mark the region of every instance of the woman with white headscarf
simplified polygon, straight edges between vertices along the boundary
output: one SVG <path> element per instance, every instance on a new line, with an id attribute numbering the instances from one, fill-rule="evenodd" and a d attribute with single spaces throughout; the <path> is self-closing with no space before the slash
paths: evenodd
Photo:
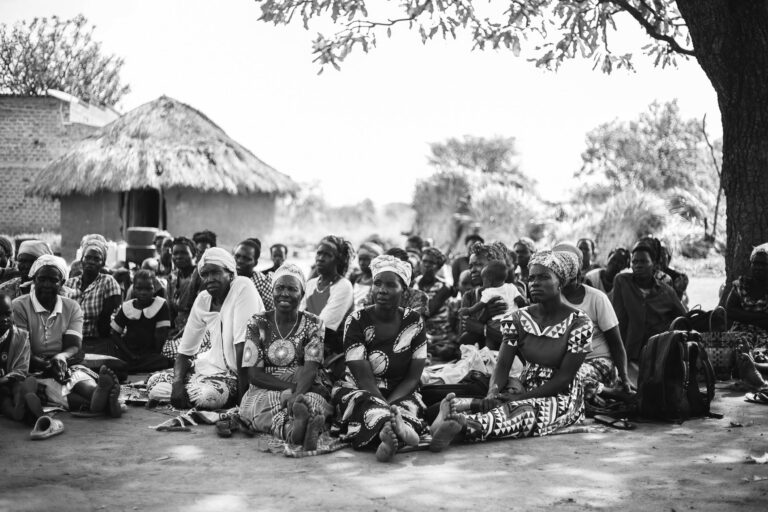
<path id="1" fill-rule="evenodd" d="M 264 311 L 263 303 L 252 281 L 248 278 L 236 275 L 236 264 L 233 256 L 226 250 L 214 247 L 207 249 L 198 262 L 197 269 L 201 277 L 203 289 L 195 300 L 184 330 L 175 361 L 174 368 L 153 374 L 147 381 L 149 399 L 157 401 L 170 401 L 173 406 L 181 409 L 195 407 L 202 409 L 219 409 L 234 404 L 238 397 L 238 370 L 248 323 L 253 315 Z"/>
<path id="2" fill-rule="evenodd" d="M 347 369 L 344 379 L 338 382 L 332 393 L 332 401 L 342 424 L 342 438 L 350 441 L 355 449 L 376 448 L 377 459 L 382 462 L 390 460 L 401 445 L 415 446 L 426 429 L 423 419 L 424 405 L 418 392 L 422 372 L 427 358 L 426 331 L 421 315 L 415 311 L 399 307 L 402 293 L 411 281 L 411 265 L 387 254 L 375 258 L 371 263 L 375 304 L 352 313 L 345 322 L 343 342 Z"/>
<path id="3" fill-rule="evenodd" d="M 580 265 L 575 253 L 556 251 L 541 251 L 532 256 L 528 268 L 531 299 L 534 304 L 511 313 L 502 320 L 503 342 L 499 352 L 498 362 L 490 381 L 488 396 L 484 399 L 458 399 L 451 393 L 441 402 L 440 413 L 431 428 L 433 436 L 430 446 L 431 451 L 440 451 L 454 441 L 477 441 L 547 435 L 581 420 L 584 415 L 583 387 L 578 371 L 591 347 L 593 324 L 584 313 L 563 303 L 561 293 L 562 287 L 576 276 Z M 509 374 L 512 363 L 519 352 L 527 362 L 518 381 L 510 381 Z"/>
<path id="4" fill-rule="evenodd" d="M 314 314 L 298 309 L 305 292 L 306 280 L 300 268 L 290 263 L 284 263 L 274 274 L 273 289 L 274 309 L 253 316 L 248 325 L 241 366 L 247 370 L 248 388 L 240 403 L 239 418 L 250 430 L 268 433 L 309 450 L 317 449 L 317 440 L 333 410 L 328 403 L 330 395 L 319 379 L 319 371 L 323 361 L 325 328 L 322 320 Z"/>
<path id="5" fill-rule="evenodd" d="M 19 275 L 6 281 L 0 285 L 0 292 L 3 292 L 12 299 L 29 293 L 33 278 L 29 275 L 31 267 L 40 256 L 53 254 L 48 244 L 40 240 L 26 240 L 20 244 L 17 256 L 17 269 Z"/>

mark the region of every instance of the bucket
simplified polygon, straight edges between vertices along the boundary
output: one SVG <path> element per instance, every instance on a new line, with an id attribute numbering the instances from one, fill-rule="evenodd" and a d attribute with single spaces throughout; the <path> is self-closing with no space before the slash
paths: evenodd
<path id="1" fill-rule="evenodd" d="M 144 247 L 154 244 L 154 239 L 156 234 L 159 230 L 153 227 L 132 227 L 127 229 L 126 234 L 126 241 L 129 247 L 131 246 Z"/>

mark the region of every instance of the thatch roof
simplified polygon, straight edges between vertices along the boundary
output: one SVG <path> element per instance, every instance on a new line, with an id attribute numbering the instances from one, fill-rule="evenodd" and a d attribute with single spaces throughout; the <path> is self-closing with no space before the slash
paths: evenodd
<path id="1" fill-rule="evenodd" d="M 218 126 L 196 109 L 166 96 L 162 96 L 129 112 L 81 140 L 62 156 L 49 164 L 37 175 L 27 191 L 30 195 L 59 197 L 75 193 L 92 194 L 101 191 L 119 192 L 143 188 L 166 189 L 172 187 L 187 187 L 210 192 L 283 194 L 295 191 L 298 185 L 289 177 L 275 170 L 232 139 Z"/>

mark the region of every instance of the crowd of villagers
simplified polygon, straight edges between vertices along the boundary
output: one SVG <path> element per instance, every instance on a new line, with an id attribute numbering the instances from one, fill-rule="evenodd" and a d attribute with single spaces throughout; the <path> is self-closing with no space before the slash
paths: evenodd
<path id="1" fill-rule="evenodd" d="M 206 230 L 189 238 L 158 232 L 155 255 L 136 269 L 105 268 L 109 243 L 99 234 L 86 235 L 71 267 L 41 240 L 24 240 L 17 248 L 10 239 L 0 238 L 0 412 L 13 420 L 43 423 L 42 429 L 57 421 L 43 414 L 44 406 L 57 406 L 76 414 L 121 417 L 120 382 L 129 374 L 144 373 L 150 404 L 167 403 L 178 409 L 237 411 L 222 417 L 215 430 L 223 436 L 238 428 L 267 434 L 312 451 L 320 435 L 327 431 L 356 449 L 375 451 L 377 460 L 388 461 L 400 450 L 428 441 L 431 451 L 445 450 L 450 444 L 547 435 L 582 421 L 586 408 L 634 394 L 641 347 L 650 336 L 668 330 L 671 320 L 685 313 L 687 277 L 669 268 L 670 252 L 656 239 L 646 236 L 629 249 L 612 249 L 602 267 L 595 264 L 596 246 L 590 238 L 541 250 L 525 237 L 508 247 L 473 234 L 466 237 L 464 250 L 450 258 L 417 236 L 410 236 L 403 247 L 388 247 L 375 236 L 356 248 L 343 238 L 329 235 L 319 240 L 310 275 L 289 261 L 289 249 L 280 243 L 269 247 L 273 266 L 257 271 L 262 243 L 250 237 L 229 250 L 216 246 L 216 235 Z M 749 274 L 737 279 L 724 303 L 736 329 L 753 331 L 762 346 L 768 343 L 768 244 L 753 249 Z M 453 391 L 426 397 L 425 368 L 460 359 L 464 345 L 486 350 L 497 358 L 491 375 L 469 374 Z M 766 366 L 744 354 L 755 387 L 765 387 Z"/>

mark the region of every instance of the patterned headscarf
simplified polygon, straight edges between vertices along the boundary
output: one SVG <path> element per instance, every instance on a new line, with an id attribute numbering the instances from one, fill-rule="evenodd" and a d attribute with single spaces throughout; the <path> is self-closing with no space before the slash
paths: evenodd
<path id="1" fill-rule="evenodd" d="M 763 243 L 753 248 L 753 249 L 750 255 L 750 262 L 754 261 L 755 257 L 759 254 L 764 254 L 768 255 L 768 243 Z"/>
<path id="2" fill-rule="evenodd" d="M 521 237 L 520 239 L 516 241 L 514 245 L 522 245 L 526 247 L 532 254 L 536 253 L 536 249 L 534 241 L 531 238 L 527 237 Z"/>
<path id="3" fill-rule="evenodd" d="M 560 251 L 565 252 L 570 252 L 577 256 L 578 260 L 579 268 L 583 267 L 583 254 L 581 250 L 576 246 L 569 243 L 559 243 L 553 247 L 552 251 L 556 252 Z"/>
<path id="4" fill-rule="evenodd" d="M 564 285 L 576 277 L 580 268 L 578 257 L 573 253 L 569 251 L 553 251 L 546 250 L 538 252 L 532 256 L 529 265 L 529 269 L 534 265 L 541 265 L 553 272 L 558 279 L 561 285 Z"/>
<path id="5" fill-rule="evenodd" d="M 440 268 L 444 265 L 446 261 L 446 257 L 440 250 L 435 247 L 429 247 L 423 248 L 421 258 L 423 260 L 425 256 L 430 256 L 434 258 L 437 262 L 437 267 Z"/>
<path id="6" fill-rule="evenodd" d="M 329 235 L 324 237 L 320 240 L 320 244 L 325 244 L 331 247 L 334 251 L 337 258 L 337 271 L 341 276 L 345 275 L 349 267 L 350 262 L 354 256 L 354 249 L 351 243 L 343 238 L 333 235 Z"/>
<path id="7" fill-rule="evenodd" d="M 358 251 L 358 256 L 362 254 L 368 254 L 372 259 L 384 253 L 384 249 L 378 244 L 374 242 L 368 242 L 364 242 L 360 247 Z"/>
<path id="8" fill-rule="evenodd" d="M 470 247 L 470 255 L 474 254 L 478 256 L 485 256 L 490 261 L 501 261 L 506 262 L 505 252 L 500 248 L 498 244 L 503 245 L 501 242 L 495 242 L 490 245 L 478 242 Z"/>
<path id="9" fill-rule="evenodd" d="M 306 288 L 306 279 L 304 273 L 297 265 L 290 263 L 285 263 L 276 270 L 273 276 L 273 288 L 278 279 L 285 276 L 291 277 L 299 283 L 302 294 Z"/>
<path id="10" fill-rule="evenodd" d="M 80 248 L 82 249 L 82 255 L 84 256 L 89 249 L 95 249 L 100 253 L 104 262 L 106 262 L 108 247 L 107 241 L 101 234 L 89 234 L 84 236 L 81 240 Z"/>
<path id="11" fill-rule="evenodd" d="M 31 255 L 38 258 L 44 255 L 52 255 L 53 253 L 48 244 L 40 240 L 27 240 L 20 244 L 17 257 L 23 254 Z"/>
<path id="12" fill-rule="evenodd" d="M 29 273 L 29 277 L 34 277 L 37 272 L 44 267 L 51 266 L 57 269 L 61 274 L 63 280 L 67 279 L 69 272 L 67 265 L 64 259 L 60 257 L 52 255 L 41 255 L 33 264 Z"/>
<path id="13" fill-rule="evenodd" d="M 387 271 L 392 272 L 399 276 L 402 280 L 405 286 L 408 287 L 411 281 L 412 269 L 410 263 L 401 260 L 393 256 L 387 255 L 382 255 L 373 259 L 370 266 L 372 273 L 372 277 L 375 279 L 377 275 Z"/>
<path id="14" fill-rule="evenodd" d="M 197 265 L 198 272 L 201 272 L 205 264 L 213 264 L 221 267 L 233 274 L 236 274 L 236 263 L 232 254 L 224 249 L 217 247 L 211 247 L 204 252 Z"/>

